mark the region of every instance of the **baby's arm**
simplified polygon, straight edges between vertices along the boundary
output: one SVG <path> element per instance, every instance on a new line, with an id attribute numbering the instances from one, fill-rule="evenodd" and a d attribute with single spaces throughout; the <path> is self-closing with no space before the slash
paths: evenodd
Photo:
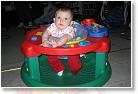
<path id="1" fill-rule="evenodd" d="M 42 42 L 41 46 L 48 47 L 49 42 L 48 39 L 50 34 L 47 30 L 45 31 L 44 32 L 42 36 Z"/>
<path id="2" fill-rule="evenodd" d="M 67 42 L 70 41 L 71 37 L 72 38 L 69 34 L 66 34 L 62 36 L 58 42 L 54 42 L 52 43 L 53 47 L 54 48 L 60 46 L 61 46 Z"/>
<path id="3" fill-rule="evenodd" d="M 44 32 L 42 36 L 42 43 L 48 40 L 49 36 L 50 35 L 48 31 L 47 30 L 45 31 Z"/>

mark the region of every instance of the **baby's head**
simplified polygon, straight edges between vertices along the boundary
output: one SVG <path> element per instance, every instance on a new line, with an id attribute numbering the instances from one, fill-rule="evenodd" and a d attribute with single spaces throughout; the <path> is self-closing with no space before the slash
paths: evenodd
<path id="1" fill-rule="evenodd" d="M 61 7 L 63 8 L 60 8 L 56 11 L 54 19 L 53 18 L 55 25 L 56 25 L 58 29 L 63 30 L 74 23 L 73 22 L 72 19 L 73 21 L 73 13 L 71 9 L 66 7 Z"/>

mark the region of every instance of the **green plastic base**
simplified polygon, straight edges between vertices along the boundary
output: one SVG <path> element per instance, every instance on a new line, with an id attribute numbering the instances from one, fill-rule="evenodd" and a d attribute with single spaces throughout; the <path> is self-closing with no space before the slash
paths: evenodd
<path id="1" fill-rule="evenodd" d="M 27 86 L 36 87 L 96 87 L 103 86 L 109 79 L 111 75 L 111 68 L 109 63 L 107 62 L 106 68 L 104 73 L 103 73 L 95 79 L 95 53 L 90 53 L 86 55 L 81 57 L 81 59 L 83 66 L 82 68 L 76 76 L 72 75 L 69 70 L 67 63 L 67 60 L 62 60 L 62 61 L 66 67 L 66 68 L 62 76 L 61 77 L 57 76 L 57 75 L 52 69 L 47 62 L 47 56 L 45 55 L 39 56 L 40 70 L 40 81 L 32 79 L 29 75 L 29 72 L 27 70 L 26 62 L 23 64 L 21 72 L 21 76 L 24 82 Z"/>

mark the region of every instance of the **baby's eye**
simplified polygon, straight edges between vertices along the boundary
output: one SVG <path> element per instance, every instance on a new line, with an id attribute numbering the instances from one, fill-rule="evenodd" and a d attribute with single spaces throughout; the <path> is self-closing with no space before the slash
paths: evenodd
<path id="1" fill-rule="evenodd" d="M 60 19 L 60 17 L 57 17 L 57 19 Z"/>
<path id="2" fill-rule="evenodd" d="M 68 18 L 65 18 L 65 20 L 68 20 Z"/>

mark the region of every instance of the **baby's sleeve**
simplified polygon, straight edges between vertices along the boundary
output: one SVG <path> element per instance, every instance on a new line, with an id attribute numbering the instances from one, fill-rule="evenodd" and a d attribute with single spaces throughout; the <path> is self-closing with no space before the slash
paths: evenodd
<path id="1" fill-rule="evenodd" d="M 48 28 L 47 27 L 43 33 L 42 38 L 42 42 L 46 41 L 48 37 L 52 31 L 52 29 L 51 24 Z"/>
<path id="2" fill-rule="evenodd" d="M 55 26 L 53 22 L 47 29 L 47 31 L 51 32 L 55 30 Z"/>
<path id="3" fill-rule="evenodd" d="M 46 41 L 47 39 L 48 34 L 46 33 L 48 33 L 47 29 L 43 32 L 42 37 L 42 42 Z"/>

